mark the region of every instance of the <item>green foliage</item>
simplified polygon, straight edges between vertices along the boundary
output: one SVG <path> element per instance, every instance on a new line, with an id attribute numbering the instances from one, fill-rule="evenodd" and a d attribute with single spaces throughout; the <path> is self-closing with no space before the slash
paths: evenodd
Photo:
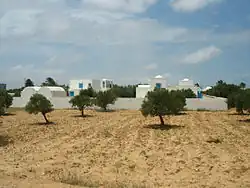
<path id="1" fill-rule="evenodd" d="M 244 110 L 250 113 L 250 89 L 245 89 L 247 90 L 243 90 L 236 95 L 235 94 L 236 98 L 235 96 L 236 111 L 241 114 L 245 113 L 244 112 Z"/>
<path id="2" fill-rule="evenodd" d="M 21 93 L 24 88 L 25 87 L 21 87 L 21 88 L 12 89 L 8 89 L 7 92 L 10 93 L 14 93 L 14 97 L 21 97 Z"/>
<path id="3" fill-rule="evenodd" d="M 8 94 L 8 92 L 4 89 L 0 89 L 0 115 L 3 115 L 5 113 L 6 109 L 10 107 L 12 104 L 13 100 L 12 96 Z"/>
<path id="4" fill-rule="evenodd" d="M 221 81 L 223 80 L 221 80 L 217 82 L 215 86 L 211 89 L 205 92 L 208 95 L 219 97 L 222 97 L 227 98 L 233 93 L 238 93 L 241 89 L 241 87 L 237 85 L 233 84 L 226 84 L 228 83 Z"/>
<path id="5" fill-rule="evenodd" d="M 80 91 L 80 94 L 74 97 L 69 101 L 72 105 L 72 107 L 76 107 L 81 111 L 83 118 L 84 116 L 84 109 L 89 106 L 92 106 L 92 102 L 90 96 L 86 95 L 87 92 L 85 90 L 81 90 L 83 91 Z"/>
<path id="6" fill-rule="evenodd" d="M 49 100 L 44 96 L 40 94 L 34 94 L 30 99 L 30 100 L 25 107 L 25 109 L 28 113 L 35 114 L 42 113 L 43 116 L 46 122 L 46 123 L 50 123 L 49 122 L 46 117 L 46 114 L 53 111 L 53 106 Z"/>
<path id="7" fill-rule="evenodd" d="M 161 121 L 161 125 L 164 125 L 164 122 L 162 116 L 169 115 L 175 115 L 177 114 L 184 109 L 184 107 L 186 104 L 186 100 L 182 92 L 180 91 L 169 91 L 165 89 L 155 89 L 154 91 L 150 91 L 146 96 L 141 107 L 141 111 L 143 116 L 149 116 L 147 115 L 154 116 L 159 116 L 159 117 Z"/>
<path id="8" fill-rule="evenodd" d="M 96 105 L 100 107 L 106 111 L 107 110 L 107 106 L 110 104 L 114 104 L 117 98 L 117 97 L 111 88 L 110 90 L 104 91 L 99 91 L 96 96 L 96 100 L 95 101 Z"/>
<path id="9" fill-rule="evenodd" d="M 93 89 L 92 87 L 87 88 L 89 89 L 81 90 L 81 92 L 85 95 L 91 97 L 96 97 L 96 93 Z"/>
<path id="10" fill-rule="evenodd" d="M 25 87 L 30 87 L 34 86 L 34 84 L 32 80 L 30 79 L 26 79 L 25 83 Z"/>
<path id="11" fill-rule="evenodd" d="M 185 98 L 196 98 L 196 94 L 192 91 L 194 90 L 188 89 L 182 89 L 181 91 L 183 94 Z"/>
<path id="12" fill-rule="evenodd" d="M 40 85 L 42 86 L 58 86 L 57 82 L 53 79 L 53 78 L 49 77 L 45 79 L 47 80 Z"/>
<path id="13" fill-rule="evenodd" d="M 115 85 L 114 85 L 112 89 L 116 96 L 120 98 L 135 98 L 136 96 L 136 85 L 121 86 Z"/>

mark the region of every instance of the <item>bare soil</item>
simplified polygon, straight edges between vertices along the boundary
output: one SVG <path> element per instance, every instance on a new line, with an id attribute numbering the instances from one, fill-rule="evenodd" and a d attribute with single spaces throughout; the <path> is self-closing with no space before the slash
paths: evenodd
<path id="1" fill-rule="evenodd" d="M 30 115 L 22 111 L 15 112 L 11 115 L 0 118 L 0 187 L 16 187 L 25 188 L 32 187 L 37 188 L 42 187 L 51 188 L 84 187 L 146 187 L 201 188 L 205 187 L 214 188 L 246 188 L 250 187 L 250 122 L 246 121 L 250 116 L 240 116 L 231 114 L 227 112 L 188 112 L 179 116 L 165 117 L 165 121 L 169 123 L 168 127 L 157 126 L 159 119 L 150 117 L 145 119 L 139 111 L 122 111 L 103 113 L 105 112 L 85 111 L 89 116 L 84 118 L 78 117 L 80 111 L 70 110 L 57 110 L 48 115 L 48 119 L 56 124 L 42 125 L 43 119 L 42 115 Z"/>

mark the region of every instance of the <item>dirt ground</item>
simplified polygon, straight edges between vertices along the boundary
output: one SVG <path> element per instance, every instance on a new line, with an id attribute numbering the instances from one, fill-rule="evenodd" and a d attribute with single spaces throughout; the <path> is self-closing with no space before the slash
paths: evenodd
<path id="1" fill-rule="evenodd" d="M 0 128 L 0 187 L 16 187 L 25 188 L 32 187 L 37 188 L 44 187 L 49 188 L 84 187 L 135 187 L 140 188 L 144 187 L 203 188 L 207 187 L 212 188 L 250 188 L 250 122 L 244 121 L 250 117 L 233 115 L 228 112 L 188 112 L 184 114 L 164 119 L 172 126 L 166 130 L 153 124 L 159 123 L 159 118 L 144 118 L 139 111 L 120 111 L 107 113 L 91 111 L 85 111 L 90 116 L 85 118 L 78 117 L 80 111 L 70 110 L 58 110 L 49 114 L 48 118 L 55 123 L 48 126 L 37 124 L 44 121 L 41 115 L 30 115 L 25 112 L 19 111 L 13 115 L 5 116 L 1 119 Z"/>

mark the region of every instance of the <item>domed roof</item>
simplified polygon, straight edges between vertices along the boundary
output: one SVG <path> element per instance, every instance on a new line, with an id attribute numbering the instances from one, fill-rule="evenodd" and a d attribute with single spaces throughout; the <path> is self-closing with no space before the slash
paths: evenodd
<path id="1" fill-rule="evenodd" d="M 164 77 L 160 75 L 156 75 L 158 76 L 155 76 L 155 78 L 162 78 Z"/>

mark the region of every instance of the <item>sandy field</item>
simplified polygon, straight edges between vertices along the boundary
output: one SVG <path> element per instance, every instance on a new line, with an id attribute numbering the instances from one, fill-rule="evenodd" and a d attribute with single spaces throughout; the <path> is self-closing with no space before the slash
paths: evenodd
<path id="1" fill-rule="evenodd" d="M 80 112 L 73 110 L 58 110 L 49 114 L 48 118 L 56 124 L 46 125 L 38 124 L 44 121 L 42 115 L 30 115 L 22 111 L 18 111 L 11 115 L 0 118 L 0 187 L 43 188 L 92 187 L 115 188 L 121 187 L 142 188 L 146 187 L 183 188 L 250 188 L 250 122 L 246 121 L 250 116 L 242 116 L 234 115 L 230 112 L 186 112 L 186 114 L 164 118 L 171 126 L 167 128 L 162 128 L 156 125 L 160 122 L 158 118 L 144 118 L 139 111 L 121 111 L 102 113 L 104 112 L 86 111 L 89 116 L 85 118 L 79 117 Z"/>

